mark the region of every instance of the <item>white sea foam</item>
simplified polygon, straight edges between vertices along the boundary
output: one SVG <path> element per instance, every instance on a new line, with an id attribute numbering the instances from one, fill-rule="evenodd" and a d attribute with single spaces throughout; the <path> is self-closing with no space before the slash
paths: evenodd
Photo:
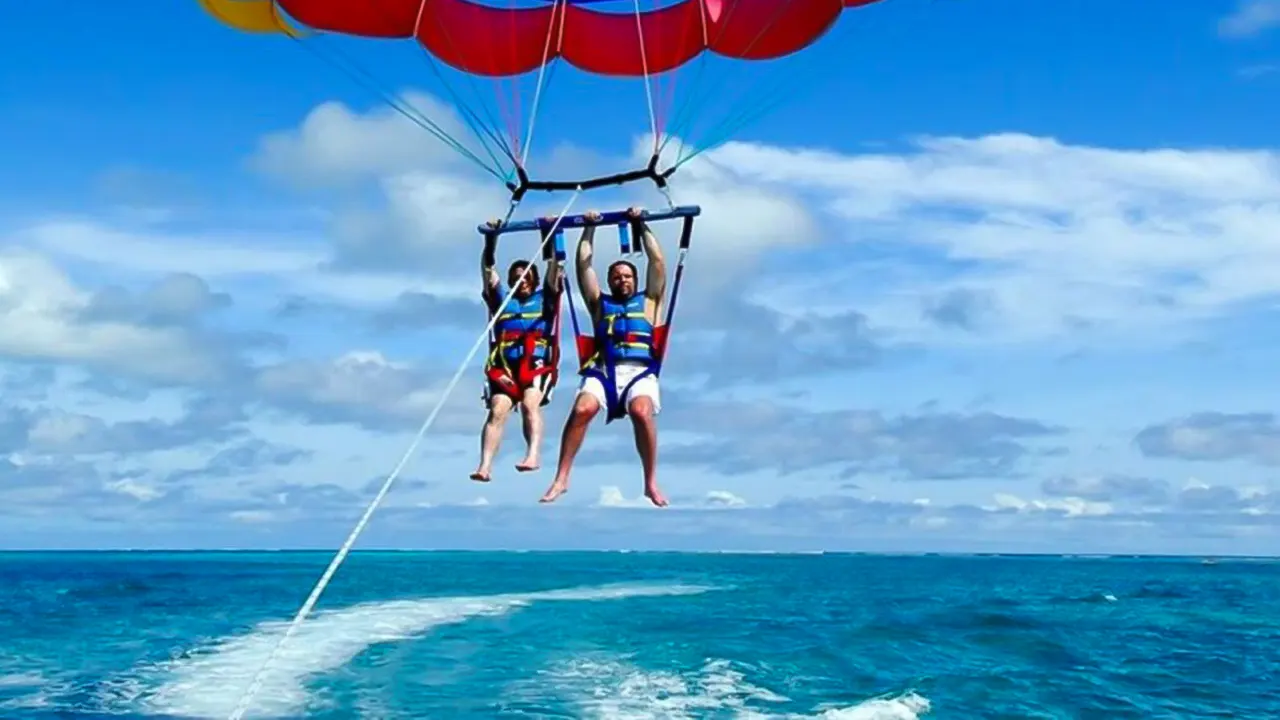
<path id="1" fill-rule="evenodd" d="M 827 709 L 813 716 L 825 720 L 916 720 L 930 711 L 930 704 L 928 699 L 914 692 L 908 692 L 897 696 L 871 699 L 850 707 Z"/>
<path id="2" fill-rule="evenodd" d="M 41 673 L 35 672 L 19 672 L 21 673 L 0 674 L 0 688 L 23 687 L 34 687 L 39 686 L 45 683 L 46 679 Z"/>
<path id="3" fill-rule="evenodd" d="M 53 707 L 57 696 L 68 689 L 67 684 L 37 671 L 26 671 L 22 672 L 0 674 L 0 697 L 5 697 L 0 703 L 0 711 L 41 709 Z M 0 713 L 0 717 L 10 717 L 6 714 Z"/>
<path id="4" fill-rule="evenodd" d="M 617 585 L 533 593 L 472 597 L 442 597 L 365 603 L 341 609 L 321 612 L 309 617 L 290 638 L 264 673 L 264 681 L 249 710 L 248 717 L 294 716 L 319 702 L 305 686 L 311 677 L 340 668 L 372 645 L 420 636 L 437 627 L 485 616 L 501 615 L 538 601 L 605 601 L 632 597 L 678 595 L 706 592 L 712 588 L 681 585 Z M 287 620 L 262 623 L 248 634 L 222 638 L 183 657 L 141 671 L 138 677 L 119 681 L 112 692 L 115 701 L 133 706 L 136 711 L 187 717 L 227 717 L 287 628 Z"/>
<path id="5" fill-rule="evenodd" d="M 767 706 L 789 702 L 788 698 L 748 681 L 744 673 L 725 660 L 711 660 L 695 673 L 681 673 L 641 669 L 620 658 L 576 658 L 555 668 L 550 675 L 558 692 L 567 693 L 585 717 L 614 720 L 680 720 L 727 715 L 746 720 L 800 720 L 812 718 L 827 720 L 916 720 L 930 711 L 930 701 L 912 691 L 895 696 L 869 699 L 851 706 L 814 708 L 808 715 L 771 710 Z"/>

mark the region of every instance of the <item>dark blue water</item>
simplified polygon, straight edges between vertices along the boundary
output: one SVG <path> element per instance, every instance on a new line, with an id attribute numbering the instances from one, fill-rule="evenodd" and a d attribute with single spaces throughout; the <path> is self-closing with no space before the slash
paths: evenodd
<path id="1" fill-rule="evenodd" d="M 349 558 L 312 614 L 269 666 L 246 717 L 509 718 L 1260 718 L 1280 718 L 1280 563 L 1225 560 L 1209 566 L 1196 559 L 1108 559 L 542 553 L 355 553 Z M 0 718 L 228 717 L 330 559 L 307 553 L 0 554 Z"/>

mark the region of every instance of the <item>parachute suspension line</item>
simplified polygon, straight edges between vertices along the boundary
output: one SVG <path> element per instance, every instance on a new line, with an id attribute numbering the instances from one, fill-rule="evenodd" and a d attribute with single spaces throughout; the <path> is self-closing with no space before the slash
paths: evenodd
<path id="1" fill-rule="evenodd" d="M 519 157 L 521 153 L 521 138 L 520 134 L 521 120 L 521 94 L 518 79 L 505 77 L 496 77 L 490 79 L 500 112 L 505 122 L 507 135 L 515 157 L 514 163 L 517 170 L 520 168 Z"/>
<path id="2" fill-rule="evenodd" d="M 440 126 L 414 107 L 400 100 L 396 96 L 385 89 L 378 86 L 376 78 L 361 65 L 337 48 L 329 47 L 328 51 L 341 60 L 346 66 L 336 62 L 302 40 L 295 39 L 303 48 L 345 73 L 354 82 L 375 95 L 387 105 L 465 157 L 475 162 L 495 177 L 501 177 L 500 173 L 494 168 L 486 164 Z M 317 36 L 315 43 L 319 45 L 322 36 Z"/>
<path id="3" fill-rule="evenodd" d="M 513 177 L 521 168 L 520 160 L 521 150 L 521 92 L 518 77 L 493 76 L 488 79 L 499 111 L 505 123 L 507 136 L 513 152 Z M 514 10 L 515 0 L 508 0 L 509 9 Z M 463 43 L 468 42 L 464 36 Z"/>
<path id="4" fill-rule="evenodd" d="M 687 130 L 691 130 L 693 123 L 693 113 L 691 109 L 694 105 L 691 99 L 698 97 L 708 61 L 709 53 L 704 52 L 699 59 L 692 83 L 676 112 L 675 117 L 659 151 L 665 150 L 673 137 L 680 136 L 676 154 L 678 160 L 682 154 L 685 146 L 689 139 Z"/>
<path id="5" fill-rule="evenodd" d="M 445 79 L 438 62 L 416 36 L 420 30 L 428 0 L 424 0 L 420 5 L 415 25 L 415 36 L 414 41 L 420 51 L 420 55 L 443 85 L 453 101 L 466 115 L 483 128 L 488 135 L 510 161 L 513 167 L 505 176 L 504 182 L 509 181 L 516 163 L 515 150 L 498 129 L 499 123 L 488 106 L 482 99 L 475 77 L 469 73 L 462 73 L 468 82 L 473 95 L 477 100 L 476 104 L 483 110 L 486 122 L 482 122 L 468 104 L 462 101 L 452 84 Z M 452 39 L 446 23 L 440 23 L 439 26 L 448 42 L 452 45 Z"/>
<path id="6" fill-rule="evenodd" d="M 704 50 L 700 53 L 699 64 L 693 82 L 694 87 L 686 93 L 677 115 L 683 118 L 676 121 L 680 128 L 680 138 L 675 166 L 679 166 L 678 162 L 686 146 L 690 142 L 694 123 L 695 110 L 699 99 L 710 94 L 701 92 L 701 86 L 705 77 L 710 55 L 709 49 L 712 44 L 705 0 L 700 0 L 700 11 L 703 27 Z M 719 40 L 732 24 L 731 19 L 742 4 L 734 3 L 720 20 L 721 26 L 715 40 Z M 760 38 L 758 34 L 746 51 Z M 766 30 L 772 23 L 765 25 Z"/>
<path id="7" fill-rule="evenodd" d="M 512 163 L 516 162 L 513 150 L 495 129 L 498 125 L 485 103 L 478 103 L 485 113 L 487 122 L 481 120 L 469 106 L 461 100 L 451 83 L 446 80 L 437 63 L 425 46 L 416 37 L 420 31 L 428 0 L 422 0 L 415 21 L 413 42 L 419 50 L 419 54 L 441 83 L 455 105 L 462 111 L 465 120 L 496 166 L 501 165 L 484 137 L 487 136 Z M 472 81 L 474 90 L 474 78 L 467 74 L 468 78 Z M 511 176 L 509 172 L 503 182 Z M 483 137 L 479 131 L 484 130 Z"/>
<path id="8" fill-rule="evenodd" d="M 706 0 L 699 0 L 699 15 L 701 27 L 701 32 L 704 49 L 710 45 L 709 37 L 708 14 L 706 6 Z M 707 56 L 705 50 L 701 54 L 704 60 Z"/>
<path id="9" fill-rule="evenodd" d="M 677 168 L 708 150 L 714 149 L 725 143 L 739 130 L 753 122 L 789 100 L 789 96 L 795 92 L 794 86 L 779 80 L 772 92 L 763 99 L 720 121 L 707 133 L 705 142 L 686 156 L 677 158 L 674 164 Z"/>
<path id="10" fill-rule="evenodd" d="M 699 148 L 684 158 L 678 155 L 674 166 L 679 167 L 692 158 L 727 141 L 732 135 L 750 122 L 762 116 L 781 103 L 784 98 L 776 96 L 768 102 L 748 103 L 739 101 L 731 104 L 737 111 L 723 118 L 709 129 L 707 135 L 710 140 L 700 144 Z M 775 8 L 769 21 L 762 24 L 746 47 L 744 54 L 749 52 L 773 26 L 792 0 L 783 0 Z M 784 95 L 779 90 L 786 92 L 794 91 L 794 80 L 777 81 L 775 89 L 770 95 Z M 722 31 L 730 25 L 726 20 Z M 683 154 L 683 144 L 679 154 Z M 737 8 L 737 4 L 730 11 Z"/>
<path id="11" fill-rule="evenodd" d="M 680 102 L 673 115 L 672 119 L 667 126 L 667 131 L 660 146 L 657 151 L 659 155 L 668 147 L 672 138 L 678 135 L 680 138 L 677 159 L 685 143 L 683 128 L 683 119 L 690 105 L 688 97 L 695 97 L 707 64 L 707 59 L 710 53 L 704 49 L 710 46 L 710 38 L 706 0 L 696 0 L 698 4 L 700 29 L 704 50 L 699 55 L 692 83 L 693 86 L 687 97 L 682 97 Z M 669 105 L 675 105 L 674 81 Z"/>
<path id="12" fill-rule="evenodd" d="M 512 199 L 509 204 L 508 209 L 501 224 L 506 225 L 510 220 L 520 203 L 520 200 Z"/>
<path id="13" fill-rule="evenodd" d="M 658 191 L 661 193 L 667 202 L 668 209 L 675 210 L 676 206 L 668 183 L 658 187 Z"/>
<path id="14" fill-rule="evenodd" d="M 542 93 L 548 60 L 550 53 L 551 43 L 559 16 L 563 17 L 566 13 L 566 9 L 562 4 L 568 0 L 554 0 L 547 30 L 542 61 L 539 66 L 527 131 L 519 162 L 520 167 L 526 167 Z"/>
<path id="15" fill-rule="evenodd" d="M 659 130 L 656 118 L 647 54 L 645 47 L 641 7 L 640 0 L 634 0 L 635 16 L 644 81 L 644 85 L 653 138 L 653 153 L 656 159 L 660 146 Z"/>
<path id="16" fill-rule="evenodd" d="M 762 92 L 760 101 L 753 103 L 734 102 L 737 112 L 724 118 L 707 132 L 708 141 L 685 157 L 678 157 L 675 163 L 676 169 L 695 157 L 724 143 L 739 130 L 772 111 L 776 107 L 792 100 L 797 95 L 813 91 L 844 69 L 845 65 L 838 63 L 815 63 L 818 69 L 777 79 L 771 85 L 771 89 Z M 874 17 L 864 20 L 869 24 L 875 22 Z M 755 45 L 760 35 L 752 40 L 751 46 Z M 861 30 L 866 26 L 856 25 Z M 773 25 L 771 21 L 764 29 Z"/>
<path id="17" fill-rule="evenodd" d="M 281 637 L 256 673 L 250 686 L 238 703 L 229 720 L 241 720 L 253 697 L 260 691 L 265 671 L 311 611 L 382 501 L 437 417 L 479 349 L 487 341 L 511 296 L 534 266 L 546 243 L 551 242 L 556 230 L 582 191 L 578 190 L 572 194 L 539 247 L 539 252 L 523 270 L 518 279 L 507 292 L 497 310 L 492 316 L 446 387 L 436 405 L 420 427 L 413 441 L 365 511 Z"/>
<path id="18" fill-rule="evenodd" d="M 666 80 L 658 84 L 663 86 L 660 98 L 656 101 L 657 109 L 657 123 L 662 132 L 662 139 L 658 149 L 665 145 L 671 133 L 671 122 L 676 106 L 677 88 L 683 86 L 683 79 L 678 68 L 673 68 L 666 72 Z"/>
<path id="19" fill-rule="evenodd" d="M 464 157 L 474 162 L 487 172 L 501 181 L 505 181 L 501 172 L 494 167 L 487 164 L 463 145 L 427 116 L 411 106 L 404 103 L 383 88 L 378 87 L 376 79 L 360 65 L 336 48 L 326 48 L 347 65 L 346 67 L 299 38 L 292 38 L 304 49 L 343 72 L 354 82 L 373 94 L 394 110 L 456 151 Z M 319 44 L 319 35 L 315 44 Z"/>

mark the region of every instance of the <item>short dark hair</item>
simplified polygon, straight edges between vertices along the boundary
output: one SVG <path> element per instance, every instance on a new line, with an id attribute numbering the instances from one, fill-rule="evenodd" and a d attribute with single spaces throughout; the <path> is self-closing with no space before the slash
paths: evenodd
<path id="1" fill-rule="evenodd" d="M 525 260 L 515 260 L 509 267 L 507 277 L 509 285 L 523 272 L 526 267 L 529 267 L 529 276 L 535 286 L 540 283 L 540 277 L 538 267 Z"/>
<path id="2" fill-rule="evenodd" d="M 629 261 L 625 260 L 618 260 L 611 264 L 610 264 L 606 271 L 606 277 L 612 273 L 613 268 L 623 265 L 629 268 L 632 272 L 633 277 L 638 283 L 639 276 L 637 267 Z"/>

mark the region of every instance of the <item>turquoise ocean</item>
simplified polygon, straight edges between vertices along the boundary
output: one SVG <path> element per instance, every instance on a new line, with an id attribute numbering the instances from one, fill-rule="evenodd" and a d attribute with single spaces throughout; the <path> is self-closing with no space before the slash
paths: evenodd
<path id="1" fill-rule="evenodd" d="M 848 720 L 946 718 L 1280 718 L 1280 562 L 1187 558 L 678 554 L 674 553 L 356 552 L 348 558 L 308 619 L 268 666 L 246 718 L 821 718 Z M 328 552 L 203 553 L 0 553 L 0 718 L 228 718 L 329 561 Z"/>

